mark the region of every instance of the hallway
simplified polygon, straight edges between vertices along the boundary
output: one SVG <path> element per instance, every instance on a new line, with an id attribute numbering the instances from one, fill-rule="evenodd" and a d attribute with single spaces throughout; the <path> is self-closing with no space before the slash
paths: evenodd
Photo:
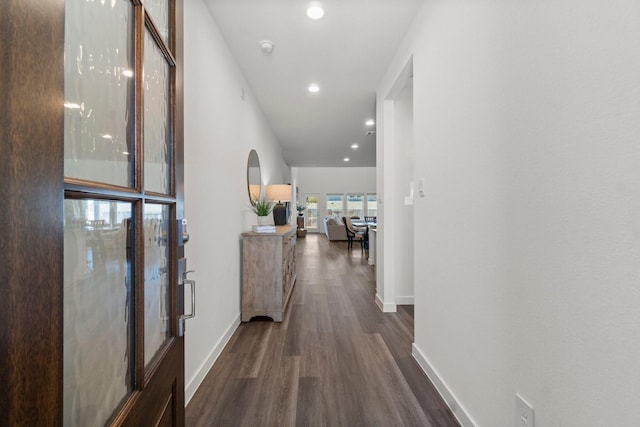
<path id="1" fill-rule="evenodd" d="M 321 234 L 313 234 L 297 241 L 297 280 L 284 323 L 275 323 L 268 319 L 257 319 L 240 325 L 185 410 L 187 426 L 423 426 L 446 427 L 459 425 L 411 356 L 411 344 L 413 340 L 413 306 L 399 306 L 397 313 L 382 313 L 374 304 L 374 271 L 357 248 L 348 254 L 345 242 L 330 242 Z"/>

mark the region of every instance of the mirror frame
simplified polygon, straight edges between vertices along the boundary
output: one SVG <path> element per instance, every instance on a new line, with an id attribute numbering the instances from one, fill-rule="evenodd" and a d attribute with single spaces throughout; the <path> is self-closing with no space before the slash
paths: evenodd
<path id="1" fill-rule="evenodd" d="M 254 200 L 258 200 L 262 197 L 263 189 L 261 174 L 260 164 L 258 155 L 255 149 L 252 149 L 249 154 L 247 162 L 247 184 L 248 194 L 250 202 Z M 257 191 L 257 195 L 255 195 L 255 186 L 258 185 Z M 255 176 L 257 168 L 257 177 Z M 256 177 L 258 182 L 256 183 Z"/>

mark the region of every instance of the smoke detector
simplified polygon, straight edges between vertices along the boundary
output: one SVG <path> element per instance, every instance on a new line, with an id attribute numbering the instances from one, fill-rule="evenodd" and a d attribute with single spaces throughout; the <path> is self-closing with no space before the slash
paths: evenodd
<path id="1" fill-rule="evenodd" d="M 258 43 L 260 43 L 260 47 L 263 52 L 268 54 L 272 53 L 274 46 L 273 42 L 269 40 L 262 40 Z"/>

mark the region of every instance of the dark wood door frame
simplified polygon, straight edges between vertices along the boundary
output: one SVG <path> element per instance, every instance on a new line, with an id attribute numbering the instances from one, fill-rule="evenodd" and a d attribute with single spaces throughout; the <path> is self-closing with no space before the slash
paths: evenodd
<path id="1" fill-rule="evenodd" d="M 63 263 L 63 191 L 64 121 L 63 114 L 64 86 L 63 64 L 64 44 L 64 0 L 21 1 L 6 0 L 0 12 L 0 37 L 3 42 L 0 57 L 0 171 L 0 222 L 2 229 L 0 241 L 0 388 L 0 425 L 60 425 L 62 418 L 62 319 Z"/>

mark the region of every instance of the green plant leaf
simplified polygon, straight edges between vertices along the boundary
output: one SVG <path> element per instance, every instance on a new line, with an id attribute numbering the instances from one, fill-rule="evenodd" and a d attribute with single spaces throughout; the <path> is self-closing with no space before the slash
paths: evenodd
<path id="1" fill-rule="evenodd" d="M 251 201 L 252 207 L 255 213 L 259 216 L 267 216 L 272 211 L 273 205 L 271 202 L 263 199 L 255 199 Z"/>

